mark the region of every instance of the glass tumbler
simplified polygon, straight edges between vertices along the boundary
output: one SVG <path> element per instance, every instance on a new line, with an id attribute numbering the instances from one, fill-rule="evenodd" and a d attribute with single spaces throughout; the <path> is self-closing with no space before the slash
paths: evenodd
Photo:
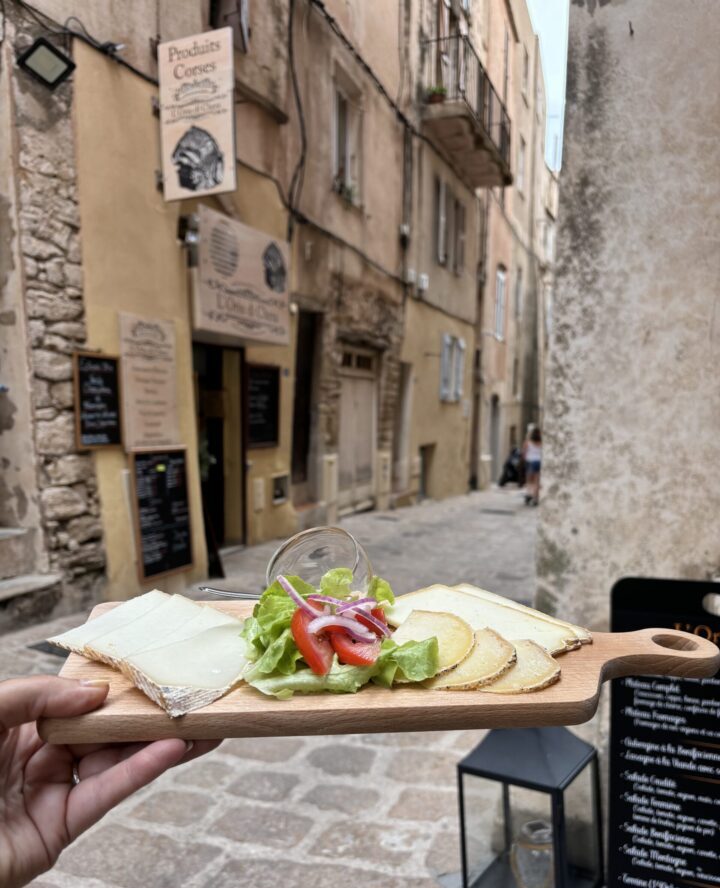
<path id="1" fill-rule="evenodd" d="M 371 563 L 365 550 L 349 532 L 338 527 L 324 526 L 309 529 L 292 536 L 279 547 L 269 561 L 266 574 L 267 586 L 271 585 L 279 575 L 293 575 L 318 588 L 322 577 L 327 571 L 336 568 L 350 568 L 353 573 L 352 590 L 365 593 L 373 576 Z"/>
<path id="2" fill-rule="evenodd" d="M 552 828 L 547 822 L 540 820 L 534 820 L 526 823 L 521 827 L 519 835 L 512 847 L 510 858 L 511 866 L 518 888 L 548 888 L 553 883 L 554 875 Z"/>

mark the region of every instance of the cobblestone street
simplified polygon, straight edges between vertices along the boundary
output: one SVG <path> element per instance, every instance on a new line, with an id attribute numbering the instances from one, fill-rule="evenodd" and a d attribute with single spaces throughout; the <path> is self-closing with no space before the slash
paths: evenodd
<path id="1" fill-rule="evenodd" d="M 55 870 L 32 883 L 37 888 L 205 888 L 286 886 L 294 888 L 333 888 L 346 882 L 356 888 L 427 888 L 441 884 L 438 877 L 460 870 L 455 764 L 482 736 L 482 732 L 435 732 L 425 733 L 226 741 L 214 754 L 173 771 L 117 808 L 64 854 Z M 341 522 L 367 546 L 377 573 L 388 578 L 399 593 L 435 581 L 454 583 L 466 579 L 517 599 L 530 600 L 534 586 L 534 532 L 536 511 L 525 508 L 516 488 L 476 494 L 393 512 L 360 514 Z M 5 636 L 0 653 L 0 677 L 59 670 L 59 658 L 29 648 L 55 632 L 80 622 L 82 614 Z M 226 559 L 228 588 L 259 588 L 272 544 L 233 554 Z"/>

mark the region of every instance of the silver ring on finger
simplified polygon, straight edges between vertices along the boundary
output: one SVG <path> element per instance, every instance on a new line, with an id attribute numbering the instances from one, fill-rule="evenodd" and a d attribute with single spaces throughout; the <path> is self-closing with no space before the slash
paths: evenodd
<path id="1" fill-rule="evenodd" d="M 81 781 L 78 768 L 79 768 L 79 764 L 77 761 L 73 763 L 72 772 L 72 780 L 73 786 L 77 786 Z"/>

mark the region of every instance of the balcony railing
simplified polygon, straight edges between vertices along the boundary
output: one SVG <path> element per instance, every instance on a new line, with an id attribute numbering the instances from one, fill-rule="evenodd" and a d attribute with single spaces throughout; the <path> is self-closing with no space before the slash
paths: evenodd
<path id="1" fill-rule="evenodd" d="M 462 34 L 424 41 L 425 63 L 424 84 L 427 102 L 463 102 L 476 124 L 482 128 L 499 153 L 504 164 L 510 168 L 510 146 L 511 124 L 506 108 L 492 84 L 470 40 Z"/>

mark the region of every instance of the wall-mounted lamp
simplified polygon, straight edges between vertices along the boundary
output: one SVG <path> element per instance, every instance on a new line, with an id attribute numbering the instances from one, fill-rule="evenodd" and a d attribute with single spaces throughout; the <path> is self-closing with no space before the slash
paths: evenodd
<path id="1" fill-rule="evenodd" d="M 38 37 L 30 47 L 17 58 L 17 64 L 49 89 L 53 90 L 61 83 L 68 78 L 76 66 L 72 60 L 43 37 Z"/>
<path id="2" fill-rule="evenodd" d="M 200 241 L 199 226 L 199 218 L 197 214 L 192 214 L 185 216 L 180 216 L 178 220 L 178 239 L 183 247 L 187 250 L 188 260 L 189 267 L 197 267 L 197 247 Z"/>

